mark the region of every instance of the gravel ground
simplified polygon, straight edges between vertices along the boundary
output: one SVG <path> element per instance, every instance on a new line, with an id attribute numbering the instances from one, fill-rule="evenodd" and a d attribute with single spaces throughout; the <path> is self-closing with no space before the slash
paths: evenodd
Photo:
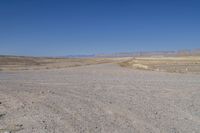
<path id="1" fill-rule="evenodd" d="M 120 67 L 114 64 L 101 64 L 99 65 L 94 65 L 62 69 L 42 70 L 36 70 L 13 72 L 0 72 L 0 133 L 14 132 L 21 133 L 200 133 L 200 75 L 190 74 L 181 74 L 134 70 Z"/>

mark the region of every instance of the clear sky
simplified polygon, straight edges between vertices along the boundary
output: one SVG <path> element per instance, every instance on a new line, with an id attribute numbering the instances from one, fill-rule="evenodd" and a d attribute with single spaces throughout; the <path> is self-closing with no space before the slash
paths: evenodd
<path id="1" fill-rule="evenodd" d="M 94 54 L 109 53 L 124 52 L 147 51 L 171 50 L 200 48 L 200 0 L 0 0 L 0 54 L 21 55 L 46 56 L 60 56 L 82 54 Z"/>

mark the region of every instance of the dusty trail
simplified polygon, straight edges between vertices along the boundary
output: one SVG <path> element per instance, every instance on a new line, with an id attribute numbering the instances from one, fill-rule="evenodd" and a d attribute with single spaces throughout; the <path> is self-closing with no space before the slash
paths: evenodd
<path id="1" fill-rule="evenodd" d="M 186 74 L 177 74 L 134 70 L 120 67 L 114 64 L 102 64 L 53 70 L 37 70 L 13 72 L 0 72 L 0 133 L 8 130 L 13 132 L 22 133 L 199 133 L 200 129 L 200 75 Z"/>

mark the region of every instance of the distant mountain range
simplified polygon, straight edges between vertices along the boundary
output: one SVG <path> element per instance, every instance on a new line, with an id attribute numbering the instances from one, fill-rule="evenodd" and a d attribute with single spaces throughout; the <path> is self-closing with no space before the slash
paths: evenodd
<path id="1" fill-rule="evenodd" d="M 108 54 L 98 54 L 94 55 L 96 54 L 82 55 L 75 55 L 59 56 L 55 56 L 57 57 L 51 56 L 47 56 L 43 58 L 93 58 L 97 57 L 101 58 L 100 57 L 104 58 L 108 57 L 107 58 L 111 57 L 109 58 L 118 57 L 130 57 L 147 56 L 200 56 L 200 49 L 195 49 L 193 50 L 187 50 L 171 51 L 154 51 L 138 52 L 123 52 Z M 33 57 L 31 58 L 36 57 L 37 59 L 37 56 L 22 56 L 6 55 L 0 55 L 0 57 Z"/>
<path id="2" fill-rule="evenodd" d="M 154 51 L 138 52 L 124 52 L 109 54 L 103 54 L 95 55 L 95 57 L 131 57 L 146 56 L 198 56 L 196 55 L 200 56 L 200 49 L 197 49 L 193 50 L 187 50 L 171 51 Z"/>

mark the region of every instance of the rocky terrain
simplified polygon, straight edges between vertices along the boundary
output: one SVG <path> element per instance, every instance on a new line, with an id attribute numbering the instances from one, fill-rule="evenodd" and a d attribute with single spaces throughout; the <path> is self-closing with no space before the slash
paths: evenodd
<path id="1" fill-rule="evenodd" d="M 199 133 L 200 129 L 200 75 L 194 74 L 187 74 L 171 73 L 151 71 L 134 70 L 111 63 L 99 64 L 86 66 L 62 68 L 60 69 L 48 69 L 4 72 L 0 72 L 0 133 L 87 133 Z"/>

